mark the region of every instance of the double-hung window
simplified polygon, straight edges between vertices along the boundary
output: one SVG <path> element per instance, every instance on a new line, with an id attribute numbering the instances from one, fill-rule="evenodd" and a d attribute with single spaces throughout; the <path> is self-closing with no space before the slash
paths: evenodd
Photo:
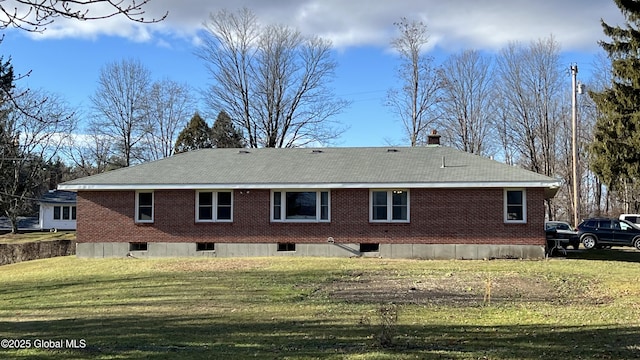
<path id="1" fill-rule="evenodd" d="M 288 190 L 286 191 L 273 191 L 271 198 L 271 221 L 276 222 L 330 222 L 330 194 L 328 190 L 312 191 L 298 191 Z"/>
<path id="2" fill-rule="evenodd" d="M 505 223 L 526 223 L 527 219 L 526 208 L 526 191 L 523 189 L 504 189 L 504 219 Z"/>
<path id="3" fill-rule="evenodd" d="M 201 190 L 196 192 L 196 222 L 231 222 L 233 213 L 232 208 L 232 200 L 233 196 L 231 191 L 217 191 Z"/>
<path id="4" fill-rule="evenodd" d="M 154 193 L 151 191 L 137 191 L 136 194 L 136 222 L 141 223 L 152 223 L 154 220 Z"/>
<path id="5" fill-rule="evenodd" d="M 370 193 L 370 222 L 409 222 L 410 217 L 409 216 L 410 211 L 409 200 L 409 191 L 407 190 L 395 189 L 397 190 L 372 190 Z"/>

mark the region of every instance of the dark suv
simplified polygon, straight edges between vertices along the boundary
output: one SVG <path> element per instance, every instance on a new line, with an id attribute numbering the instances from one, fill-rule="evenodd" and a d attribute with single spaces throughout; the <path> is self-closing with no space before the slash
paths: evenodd
<path id="1" fill-rule="evenodd" d="M 640 229 L 629 222 L 624 220 L 614 219 L 593 218 L 585 220 L 577 226 L 578 235 L 582 244 L 586 249 L 599 248 L 607 246 L 633 246 L 640 251 Z"/>

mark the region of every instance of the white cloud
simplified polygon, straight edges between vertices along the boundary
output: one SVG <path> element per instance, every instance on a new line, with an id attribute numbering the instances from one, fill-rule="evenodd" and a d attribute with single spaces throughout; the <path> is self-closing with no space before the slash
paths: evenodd
<path id="1" fill-rule="evenodd" d="M 564 50 L 596 50 L 598 40 L 603 38 L 600 22 L 601 17 L 611 24 L 621 24 L 623 20 L 618 9 L 612 1 L 594 0 L 510 0 L 488 0 L 484 1 L 470 0 L 443 1 L 439 0 L 399 0 L 393 1 L 345 0 L 220 0 L 213 2 L 206 0 L 153 0 L 145 6 L 147 19 L 161 17 L 165 10 L 169 12 L 167 19 L 157 24 L 141 25 L 130 21 L 123 17 L 116 17 L 104 20 L 83 22 L 61 19 L 50 25 L 45 33 L 38 36 L 55 38 L 68 37 L 93 38 L 102 34 L 119 36 L 138 41 L 150 41 L 157 34 L 168 34 L 192 38 L 206 20 L 209 13 L 225 8 L 233 10 L 248 6 L 266 23 L 282 23 L 294 26 L 306 33 L 318 35 L 331 39 L 336 47 L 367 45 L 387 46 L 393 34 L 393 23 L 403 17 L 426 20 L 431 36 L 431 45 L 454 51 L 462 48 L 499 49 L 511 41 L 530 42 L 553 34 Z"/>

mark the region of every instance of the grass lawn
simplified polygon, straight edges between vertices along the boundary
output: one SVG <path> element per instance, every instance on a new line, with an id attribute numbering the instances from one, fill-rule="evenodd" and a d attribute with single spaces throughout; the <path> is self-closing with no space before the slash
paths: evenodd
<path id="1" fill-rule="evenodd" d="M 39 231 L 35 232 L 30 232 L 14 234 L 6 234 L 0 235 L 0 244 L 14 244 L 32 242 L 52 241 L 57 240 L 75 240 L 76 236 L 76 231 L 61 231 L 57 232 Z"/>
<path id="2" fill-rule="evenodd" d="M 590 260 L 571 254 L 568 259 L 537 261 L 500 260 L 494 261 L 420 261 L 416 260 L 296 258 L 288 257 L 225 259 L 83 259 L 64 257 L 0 266 L 0 338 L 30 341 L 30 349 L 16 350 L 0 348 L 0 358 L 23 359 L 513 359 L 627 359 L 640 357 L 640 252 L 603 251 L 590 253 Z M 77 350 L 65 341 L 76 341 Z"/>

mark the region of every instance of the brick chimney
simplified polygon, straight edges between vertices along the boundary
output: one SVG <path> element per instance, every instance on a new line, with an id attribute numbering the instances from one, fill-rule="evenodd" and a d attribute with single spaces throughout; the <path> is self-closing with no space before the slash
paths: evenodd
<path id="1" fill-rule="evenodd" d="M 438 134 L 436 130 L 432 130 L 431 134 L 428 135 L 427 144 L 429 146 L 440 146 L 440 139 L 441 135 Z"/>

